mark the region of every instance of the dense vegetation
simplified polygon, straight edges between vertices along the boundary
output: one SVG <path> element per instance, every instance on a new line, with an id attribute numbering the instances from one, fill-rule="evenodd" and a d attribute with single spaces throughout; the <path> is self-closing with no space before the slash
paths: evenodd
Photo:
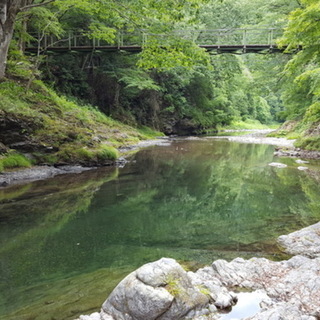
<path id="1" fill-rule="evenodd" d="M 175 0 L 155 1 L 123 0 L 119 1 L 59 0 L 48 1 L 34 0 L 16 0 L 0 2 L 0 45 L 1 49 L 0 70 L 0 112 L 3 120 L 1 130 L 16 128 L 16 135 L 22 134 L 27 138 L 23 141 L 8 141 L 8 134 L 1 134 L 0 151 L 14 160 L 0 159 L 0 170 L 15 165 L 27 165 L 29 161 L 8 149 L 32 154 L 33 161 L 40 163 L 79 162 L 92 164 L 114 159 L 118 154 L 111 148 L 137 141 L 147 135 L 129 127 L 122 127 L 108 116 L 136 128 L 146 126 L 168 134 L 181 134 L 200 133 L 228 126 L 248 127 L 290 120 L 277 134 L 298 138 L 297 146 L 309 149 L 320 149 L 319 128 L 320 117 L 319 86 L 320 62 L 318 45 L 320 8 L 317 0 L 292 1 L 288 0 L 257 1 L 241 0 Z M 288 55 L 279 54 L 211 55 L 198 47 L 194 41 L 203 29 L 264 28 L 286 28 L 278 43 L 287 48 Z M 27 44 L 38 41 L 32 36 L 36 33 L 42 38 L 47 35 L 62 39 L 66 37 L 71 29 L 92 38 L 111 43 L 117 41 L 118 31 L 134 32 L 142 30 L 152 36 L 144 45 L 144 50 L 139 54 L 121 52 L 113 53 L 94 52 L 86 53 L 69 52 L 65 54 L 24 56 L 23 52 Z M 5 77 L 4 70 L 9 42 L 10 46 Z M 258 35 L 256 41 L 264 41 Z"/>

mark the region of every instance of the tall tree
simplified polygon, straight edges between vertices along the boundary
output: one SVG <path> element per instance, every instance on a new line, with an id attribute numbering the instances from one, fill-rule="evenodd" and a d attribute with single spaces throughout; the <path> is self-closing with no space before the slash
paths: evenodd
<path id="1" fill-rule="evenodd" d="M 0 79 L 2 79 L 5 75 L 6 64 L 8 52 L 9 45 L 12 39 L 14 31 L 14 27 L 17 15 L 19 12 L 28 10 L 34 7 L 42 6 L 54 1 L 54 0 L 41 1 L 31 0 L 0 0 Z"/>
<path id="2" fill-rule="evenodd" d="M 5 73 L 5 66 L 10 42 L 13 36 L 15 21 L 19 12 L 24 11 L 51 3 L 62 12 L 67 12 L 71 10 L 87 17 L 87 31 L 92 37 L 107 40 L 114 40 L 116 36 L 117 30 L 124 28 L 128 30 L 141 29 L 147 29 L 154 33 L 158 33 L 165 34 L 179 26 L 189 25 L 194 23 L 198 8 L 208 0 L 164 0 L 160 1 L 146 0 L 133 0 L 135 1 L 121 0 L 117 1 L 109 0 L 94 1 L 88 0 L 0 0 L 0 79 L 4 77 Z M 199 49 L 191 46 L 192 50 L 184 44 L 179 43 L 179 47 L 184 53 L 186 62 L 187 61 L 198 52 L 197 59 L 201 59 L 203 55 Z M 178 62 L 181 58 L 181 52 L 171 50 L 178 42 L 174 41 L 165 47 L 170 51 L 169 57 L 173 56 Z M 161 59 L 162 52 L 154 52 L 159 56 L 158 63 L 164 62 L 168 59 L 168 55 L 163 59 Z M 154 67 L 154 64 L 147 64 L 147 67 Z"/>

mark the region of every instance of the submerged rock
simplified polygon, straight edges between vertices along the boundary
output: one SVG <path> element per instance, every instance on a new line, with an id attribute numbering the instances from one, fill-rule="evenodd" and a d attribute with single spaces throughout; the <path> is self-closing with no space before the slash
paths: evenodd
<path id="1" fill-rule="evenodd" d="M 269 166 L 271 166 L 279 168 L 285 168 L 288 166 L 286 164 L 275 162 L 271 162 L 273 163 L 269 163 Z"/>

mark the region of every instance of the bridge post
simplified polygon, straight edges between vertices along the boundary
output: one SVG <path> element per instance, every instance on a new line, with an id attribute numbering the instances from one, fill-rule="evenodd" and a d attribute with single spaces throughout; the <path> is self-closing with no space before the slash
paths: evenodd
<path id="1" fill-rule="evenodd" d="M 70 51 L 71 49 L 71 45 L 72 47 L 71 41 L 72 37 L 71 32 L 70 30 L 68 33 L 68 47 Z"/>
<path id="2" fill-rule="evenodd" d="M 243 34 L 243 50 L 244 54 L 246 52 L 247 38 L 247 29 L 244 29 Z"/>
<path id="3" fill-rule="evenodd" d="M 123 45 L 123 36 L 122 32 L 119 32 L 118 35 L 118 49 L 120 49 Z"/>
<path id="4" fill-rule="evenodd" d="M 147 42 L 147 37 L 148 37 L 146 33 L 144 32 L 142 32 L 142 47 L 145 47 L 145 45 Z"/>
<path id="5" fill-rule="evenodd" d="M 47 36 L 45 33 L 44 38 L 44 48 L 47 48 Z"/>

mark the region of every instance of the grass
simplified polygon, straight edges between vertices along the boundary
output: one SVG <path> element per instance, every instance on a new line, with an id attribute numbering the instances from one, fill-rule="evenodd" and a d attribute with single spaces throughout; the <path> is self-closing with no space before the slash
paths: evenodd
<path id="1" fill-rule="evenodd" d="M 158 137 L 162 137 L 165 135 L 162 132 L 156 131 L 148 127 L 144 126 L 143 126 L 139 128 L 138 127 L 138 132 L 140 133 L 142 137 L 145 137 L 149 139 L 154 139 Z"/>
<path id="2" fill-rule="evenodd" d="M 123 124 L 105 115 L 92 105 L 79 105 L 63 96 L 59 95 L 39 80 L 33 81 L 30 88 L 26 91 L 26 78 L 21 80 L 11 79 L 0 82 L 0 116 L 18 118 L 24 131 L 17 134 L 29 136 L 40 146 L 51 148 L 55 152 L 48 153 L 34 152 L 33 157 L 37 163 L 55 164 L 60 162 L 85 163 L 85 161 L 98 163 L 116 159 L 119 155 L 115 148 L 138 143 L 141 140 L 152 139 L 163 134 L 146 127 L 138 129 Z M 11 164 L 1 165 L 0 170 L 8 168 Z M 25 128 L 26 123 L 30 123 L 30 127 Z M 19 163 L 23 162 L 20 158 Z"/>
<path id="3" fill-rule="evenodd" d="M 166 281 L 166 285 L 165 287 L 168 292 L 173 296 L 176 297 L 180 295 L 181 293 L 181 288 L 179 284 L 179 280 L 174 278 L 172 277 L 174 276 L 169 276 L 167 280 Z"/>
<path id="4" fill-rule="evenodd" d="M 16 153 L 10 153 L 12 154 L 7 154 L 0 157 L 0 172 L 2 172 L 7 169 L 18 168 L 25 167 L 29 167 L 32 165 L 30 160 L 25 157 L 24 155 Z"/>
<path id="5" fill-rule="evenodd" d="M 280 125 L 273 123 L 269 125 L 263 124 L 261 124 L 258 120 L 254 120 L 248 119 L 246 121 L 238 120 L 236 120 L 232 121 L 230 125 L 226 126 L 219 126 L 218 128 L 219 132 L 221 130 L 245 130 L 264 129 L 273 129 L 278 127 Z"/>
<path id="6" fill-rule="evenodd" d="M 270 137 L 284 137 L 288 139 L 292 139 L 296 140 L 295 147 L 300 148 L 306 150 L 311 150 L 320 151 L 320 136 L 318 135 L 320 122 L 318 117 L 314 118 L 315 121 L 309 121 L 311 112 L 308 113 L 302 120 L 298 121 L 288 121 L 283 124 L 279 129 L 273 132 L 268 135 Z"/>
<path id="7" fill-rule="evenodd" d="M 113 147 L 104 145 L 106 146 L 102 146 L 96 153 L 98 160 L 115 160 L 119 157 L 119 153 L 118 150 Z"/>
<path id="8" fill-rule="evenodd" d="M 320 150 L 320 137 L 318 136 L 306 136 L 308 137 L 303 137 L 297 140 L 295 144 L 295 148 L 296 147 L 307 150 Z"/>

